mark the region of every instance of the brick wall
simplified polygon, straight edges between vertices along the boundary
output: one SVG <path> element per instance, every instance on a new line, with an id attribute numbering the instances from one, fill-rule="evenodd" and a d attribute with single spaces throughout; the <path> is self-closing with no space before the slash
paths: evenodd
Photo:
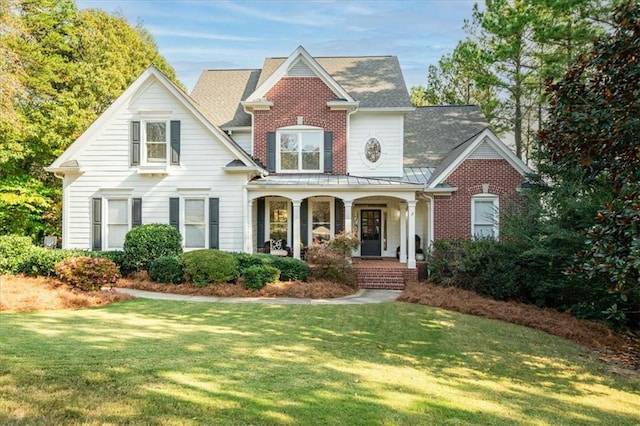
<path id="1" fill-rule="evenodd" d="M 327 131 L 333 132 L 333 156 L 334 174 L 346 174 L 346 131 L 347 115 L 346 111 L 332 111 L 326 106 L 327 101 L 335 99 L 336 95 L 328 88 L 320 78 L 284 77 L 264 96 L 274 104 L 269 111 L 254 111 L 254 155 L 266 165 L 266 138 L 268 132 L 273 132 L 282 127 L 296 125 L 298 116 L 303 117 L 303 124 L 323 128 Z"/>
<path id="2" fill-rule="evenodd" d="M 489 184 L 488 193 L 499 196 L 499 207 L 502 212 L 517 196 L 516 188 L 526 180 L 505 160 L 501 159 L 488 159 L 484 160 L 466 160 L 446 179 L 447 183 L 459 189 L 450 196 L 436 196 L 434 203 L 434 239 L 453 238 L 471 238 L 471 197 L 483 193 L 483 184 Z"/>

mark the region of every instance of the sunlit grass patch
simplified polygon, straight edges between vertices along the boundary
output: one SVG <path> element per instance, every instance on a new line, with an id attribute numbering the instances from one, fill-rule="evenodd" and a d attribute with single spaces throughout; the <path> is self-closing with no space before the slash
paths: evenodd
<path id="1" fill-rule="evenodd" d="M 421 306 L 398 303 L 345 306 L 315 306 L 235 305 L 136 300 L 103 308 L 80 311 L 57 311 L 26 314 L 1 314 L 0 319 L 0 424 L 9 424 L 331 424 L 596 424 L 632 425 L 640 423 L 640 384 L 608 374 L 595 355 L 586 349 L 550 335 L 514 325 Z"/>

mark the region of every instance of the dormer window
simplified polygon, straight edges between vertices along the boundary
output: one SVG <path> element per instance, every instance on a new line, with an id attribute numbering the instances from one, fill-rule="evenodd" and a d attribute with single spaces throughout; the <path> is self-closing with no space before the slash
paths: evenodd
<path id="1" fill-rule="evenodd" d="M 320 129 L 306 129 L 288 130 L 290 129 L 277 131 L 277 159 L 278 163 L 277 165 L 278 171 L 287 172 L 319 172 L 323 171 L 323 159 L 321 154 L 323 145 L 323 136 L 324 132 Z"/>

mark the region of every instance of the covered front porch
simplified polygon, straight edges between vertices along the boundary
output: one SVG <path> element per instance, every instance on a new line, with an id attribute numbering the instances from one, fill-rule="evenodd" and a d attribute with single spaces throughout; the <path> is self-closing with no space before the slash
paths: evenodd
<path id="1" fill-rule="evenodd" d="M 281 248 L 283 241 L 290 255 L 301 259 L 306 247 L 323 242 L 344 231 L 354 232 L 361 241 L 360 247 L 352 253 L 355 258 L 366 259 L 391 259 L 406 269 L 416 269 L 416 253 L 427 248 L 432 238 L 431 199 L 420 196 L 422 185 L 393 180 L 330 175 L 273 175 L 250 182 L 246 187 L 247 210 L 246 219 L 245 251 L 252 252 L 268 250 L 276 244 Z M 415 244 L 418 238 L 421 244 Z"/>

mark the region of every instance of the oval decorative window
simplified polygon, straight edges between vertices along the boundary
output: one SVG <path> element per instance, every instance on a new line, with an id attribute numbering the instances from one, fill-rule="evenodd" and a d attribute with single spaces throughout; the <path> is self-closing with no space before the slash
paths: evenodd
<path id="1" fill-rule="evenodd" d="M 378 161 L 381 155 L 381 145 L 379 141 L 375 138 L 370 138 L 365 145 L 365 155 L 368 161 L 374 163 Z"/>

